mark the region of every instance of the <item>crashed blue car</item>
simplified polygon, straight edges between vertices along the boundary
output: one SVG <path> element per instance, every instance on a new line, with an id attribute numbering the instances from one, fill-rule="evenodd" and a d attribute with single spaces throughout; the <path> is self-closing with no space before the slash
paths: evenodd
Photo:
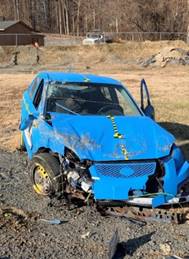
<path id="1" fill-rule="evenodd" d="M 50 196 L 62 193 L 66 196 L 78 198 L 84 201 L 92 201 L 100 206 L 121 208 L 134 206 L 146 208 L 153 208 L 177 204 L 182 201 L 186 202 L 187 198 L 189 174 L 189 164 L 185 159 L 180 149 L 175 144 L 175 138 L 168 132 L 157 124 L 154 120 L 154 109 L 151 103 L 147 86 L 145 80 L 141 80 L 141 107 L 139 107 L 129 92 L 119 81 L 106 77 L 87 74 L 52 72 L 46 71 L 38 74 L 23 95 L 20 126 L 22 143 L 22 147 L 26 149 L 31 163 L 29 174 L 35 191 L 39 194 Z M 142 215 L 138 212 L 138 216 Z"/>

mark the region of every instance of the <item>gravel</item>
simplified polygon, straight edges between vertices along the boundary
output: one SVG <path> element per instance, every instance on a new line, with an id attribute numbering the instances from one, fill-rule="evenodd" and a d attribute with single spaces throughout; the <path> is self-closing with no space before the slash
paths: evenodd
<path id="1" fill-rule="evenodd" d="M 53 201 L 51 204 L 49 198 L 41 198 L 34 193 L 27 172 L 27 165 L 28 163 L 26 155 L 18 152 L 9 153 L 1 150 L 0 153 L 0 209 L 6 207 L 14 207 L 22 210 L 30 215 L 22 222 L 20 217 L 15 218 L 13 214 L 6 213 L 0 216 L 0 258 L 41 258 L 87 258 L 109 258 L 110 241 L 117 230 L 119 237 L 119 241 L 114 258 L 165 258 L 170 255 L 176 255 L 183 258 L 189 256 L 189 225 L 174 225 L 162 223 L 148 223 L 143 226 L 129 221 L 123 218 L 109 217 L 103 217 L 97 212 L 95 208 L 87 207 L 69 209 L 60 201 Z M 42 218 L 48 220 L 57 219 L 61 220 L 61 224 L 53 225 L 44 220 L 38 220 Z"/>

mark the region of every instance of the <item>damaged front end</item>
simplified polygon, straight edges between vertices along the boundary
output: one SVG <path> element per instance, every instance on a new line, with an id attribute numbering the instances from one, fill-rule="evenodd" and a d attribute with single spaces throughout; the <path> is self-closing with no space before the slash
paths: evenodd
<path id="1" fill-rule="evenodd" d="M 64 183 L 68 183 L 64 187 L 65 193 L 69 194 L 73 197 L 81 199 L 85 202 L 90 200 L 92 203 L 96 202 L 98 208 L 106 214 L 110 214 L 122 216 L 129 216 L 139 220 L 159 220 L 167 222 L 182 223 L 186 220 L 186 216 L 189 212 L 186 205 L 189 201 L 189 164 L 184 158 L 180 149 L 173 145 L 169 156 L 160 159 L 150 160 L 101 162 L 92 162 L 89 160 L 80 161 L 78 157 L 71 151 L 67 149 L 65 157 L 62 162 L 64 178 Z"/>
<path id="2" fill-rule="evenodd" d="M 63 157 L 59 157 L 61 164 L 61 175 L 63 180 L 62 183 L 62 188 L 61 188 L 64 194 L 64 196 L 69 197 L 69 200 L 74 198 L 79 199 L 85 202 L 86 202 L 88 198 L 92 195 L 92 180 L 90 176 L 89 169 L 91 162 L 88 160 L 80 161 L 80 160 L 74 152 L 66 148 L 65 152 L 65 156 Z"/>
<path id="3" fill-rule="evenodd" d="M 95 199 L 100 200 L 121 200 L 134 203 L 139 197 L 145 198 L 150 196 L 151 204 L 147 203 L 147 205 L 152 205 L 152 207 L 157 207 L 171 201 L 176 197 L 187 192 L 185 185 L 189 176 L 189 163 L 185 161 L 179 148 L 173 145 L 170 155 L 164 158 L 155 160 L 149 160 L 127 161 L 96 163 L 90 169 L 91 174 L 96 181 L 93 186 Z"/>
<path id="4" fill-rule="evenodd" d="M 169 156 L 157 160 L 141 161 L 127 161 L 116 163 L 103 163 L 97 164 L 91 168 L 91 173 L 96 180 L 93 186 L 95 198 L 100 206 L 108 207 L 107 213 L 121 216 L 128 215 L 139 220 L 150 220 L 180 223 L 184 223 L 189 212 L 188 206 L 189 202 L 189 163 L 185 160 L 181 151 L 176 145 L 173 145 Z M 108 209 L 112 206 L 113 210 Z"/>

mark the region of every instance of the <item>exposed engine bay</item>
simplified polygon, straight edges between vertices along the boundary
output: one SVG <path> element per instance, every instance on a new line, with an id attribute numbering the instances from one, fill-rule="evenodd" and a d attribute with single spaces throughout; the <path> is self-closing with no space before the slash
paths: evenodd
<path id="1" fill-rule="evenodd" d="M 60 157 L 61 165 L 61 170 L 63 178 L 63 183 L 62 188 L 63 192 L 70 193 L 75 197 L 86 200 L 87 196 L 87 195 L 92 194 L 92 180 L 90 176 L 90 173 L 88 169 L 92 162 L 88 161 L 80 162 L 79 158 L 70 150 L 68 148 L 65 153 L 65 157 L 64 158 Z"/>

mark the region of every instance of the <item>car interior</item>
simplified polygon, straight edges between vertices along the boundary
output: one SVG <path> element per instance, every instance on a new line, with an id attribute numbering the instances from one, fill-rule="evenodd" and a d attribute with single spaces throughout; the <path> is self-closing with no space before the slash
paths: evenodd
<path id="1" fill-rule="evenodd" d="M 71 112 L 81 114 L 89 114 L 93 115 L 98 114 L 100 115 L 105 114 L 114 113 L 113 115 L 123 115 L 123 110 L 119 103 L 115 90 L 112 88 L 110 92 L 109 87 L 96 87 L 88 87 L 81 90 L 76 90 L 70 89 L 63 87 L 59 87 L 58 91 L 54 92 L 48 99 L 47 111 L 54 112 L 61 112 L 59 113 Z"/>

